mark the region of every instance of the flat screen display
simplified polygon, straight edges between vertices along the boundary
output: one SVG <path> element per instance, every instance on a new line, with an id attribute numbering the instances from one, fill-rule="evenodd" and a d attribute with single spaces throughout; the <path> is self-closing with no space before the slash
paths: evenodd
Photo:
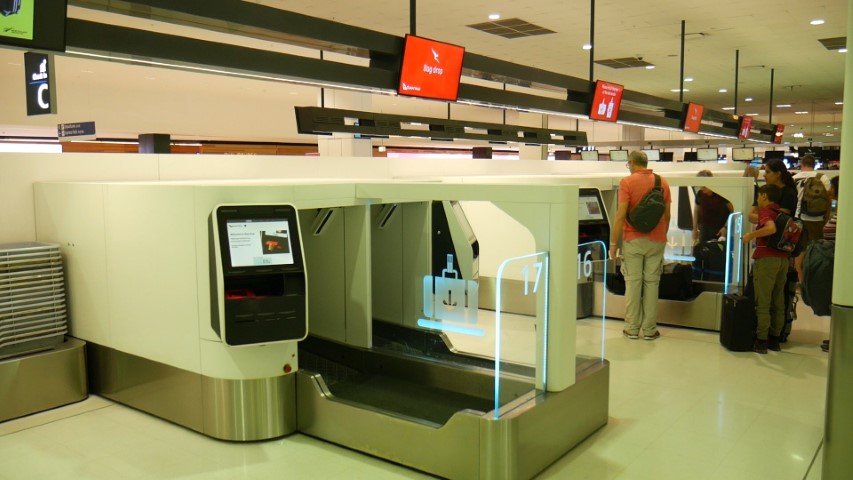
<path id="1" fill-rule="evenodd" d="M 716 148 L 701 148 L 697 150 L 697 161 L 716 161 L 718 158 L 718 152 Z"/>
<path id="2" fill-rule="evenodd" d="M 0 45 L 10 45 L 30 49 L 60 51 L 65 51 L 65 31 L 67 7 L 66 0 L 0 0 Z"/>
<path id="3" fill-rule="evenodd" d="M 741 148 L 732 148 L 732 160 L 737 161 L 753 161 L 754 157 L 754 147 L 743 147 Z"/>
<path id="4" fill-rule="evenodd" d="M 621 103 L 624 87 L 621 85 L 610 83 L 599 80 L 596 83 L 595 91 L 593 96 L 589 118 L 594 120 L 598 120 L 614 122 L 617 120 Z"/>
<path id="5" fill-rule="evenodd" d="M 628 161 L 628 150 L 609 150 L 610 161 Z"/>
<path id="6" fill-rule="evenodd" d="M 740 121 L 738 133 L 738 139 L 747 139 L 750 137 L 750 133 L 752 122 L 752 116 L 743 116 Z"/>
<path id="7" fill-rule="evenodd" d="M 232 268 L 240 267 L 282 265 L 291 265 L 295 262 L 290 237 L 290 228 L 289 221 L 285 219 L 250 219 L 240 220 L 236 219 L 226 221 L 228 244 Z"/>
<path id="8" fill-rule="evenodd" d="M 699 131 L 704 110 L 704 106 L 693 103 L 689 103 L 687 109 L 684 125 L 684 129 L 685 131 L 697 133 Z"/>
<path id="9" fill-rule="evenodd" d="M 464 53 L 464 48 L 459 46 L 439 42 L 411 35 L 406 35 L 402 66 L 398 88 L 398 93 L 403 95 L 451 101 L 457 100 Z"/>
<path id="10" fill-rule="evenodd" d="M 599 155 L 597 150 L 593 150 L 589 151 L 582 151 L 580 152 L 581 156 L 581 160 L 588 160 L 595 161 L 599 160 Z"/>
<path id="11" fill-rule="evenodd" d="M 784 124 L 778 124 L 775 126 L 775 130 L 773 139 L 773 143 L 776 144 L 781 144 L 783 139 L 784 131 Z"/>
<path id="12" fill-rule="evenodd" d="M 770 151 L 765 151 L 764 154 L 764 160 L 775 159 L 783 160 L 785 156 L 785 151 L 783 150 L 772 150 Z"/>
<path id="13" fill-rule="evenodd" d="M 658 149 L 642 149 L 644 150 L 640 150 L 647 155 L 648 161 L 660 161 L 661 156 L 660 155 L 660 150 Z"/>
<path id="14" fill-rule="evenodd" d="M 602 208 L 596 196 L 579 196 L 579 202 L 578 221 L 603 220 L 604 218 Z"/>

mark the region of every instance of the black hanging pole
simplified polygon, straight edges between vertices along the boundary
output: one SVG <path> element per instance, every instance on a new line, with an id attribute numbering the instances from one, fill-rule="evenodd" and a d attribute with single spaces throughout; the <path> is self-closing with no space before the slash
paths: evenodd
<path id="1" fill-rule="evenodd" d="M 321 96 L 320 103 L 320 107 L 323 108 L 325 107 L 325 89 L 321 88 L 320 92 Z M 324 60 L 324 53 L 321 49 L 320 54 L 320 60 Z"/>
<path id="2" fill-rule="evenodd" d="M 680 75 L 679 98 L 679 102 L 683 102 L 684 92 L 684 80 L 685 48 L 685 27 L 686 23 L 683 19 L 681 22 L 681 47 L 680 70 Z"/>
<path id="3" fill-rule="evenodd" d="M 773 117 L 773 103 L 774 83 L 775 69 L 771 69 L 770 86 L 770 94 L 769 117 L 769 123 L 773 124 L 772 123 Z"/>
<path id="4" fill-rule="evenodd" d="M 738 103 L 738 84 L 739 62 L 739 50 L 736 50 L 735 67 L 735 74 L 734 97 L 734 115 L 737 115 L 738 109 L 737 111 Z"/>
<path id="5" fill-rule="evenodd" d="M 595 15 L 595 0 L 591 0 L 590 25 L 590 37 L 589 42 L 590 46 L 589 57 L 589 80 L 591 84 L 594 80 L 594 56 L 595 42 L 594 37 Z"/>
<path id="6" fill-rule="evenodd" d="M 412 35 L 416 35 L 416 0 L 410 0 L 410 24 L 409 33 Z"/>

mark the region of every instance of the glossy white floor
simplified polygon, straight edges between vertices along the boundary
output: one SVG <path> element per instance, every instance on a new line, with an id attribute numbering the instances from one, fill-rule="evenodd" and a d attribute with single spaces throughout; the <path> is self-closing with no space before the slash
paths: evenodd
<path id="1" fill-rule="evenodd" d="M 800 304 L 800 315 L 790 341 L 779 354 L 731 353 L 720 347 L 716 333 L 661 327 L 663 338 L 653 342 L 622 338 L 622 321 L 607 321 L 606 357 L 611 361 L 610 423 L 542 473 L 544 479 L 684 479 L 815 480 L 820 478 L 820 455 L 816 455 L 822 440 L 827 355 L 819 350 L 820 341 L 827 336 L 829 318 L 814 318 L 808 308 Z M 243 444 L 216 441 L 93 395 L 84 402 L 0 424 L 0 479 L 162 479 L 235 479 L 366 479 L 431 478 L 421 473 L 299 434 L 272 441 Z M 579 337 L 600 335 L 600 323 L 586 320 L 579 322 Z"/>

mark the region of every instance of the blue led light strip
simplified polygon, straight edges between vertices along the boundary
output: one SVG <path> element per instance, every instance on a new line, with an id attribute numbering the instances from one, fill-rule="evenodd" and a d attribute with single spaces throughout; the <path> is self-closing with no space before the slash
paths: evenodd
<path id="1" fill-rule="evenodd" d="M 740 269 L 742 253 L 742 246 L 738 244 L 738 252 L 737 273 L 736 278 L 732 279 L 732 251 L 734 244 L 733 242 L 735 230 L 733 227 L 737 226 L 736 232 L 738 233 L 736 240 L 740 242 L 741 238 L 743 219 L 743 215 L 740 211 L 730 214 L 727 220 L 726 251 L 726 260 L 724 282 L 724 294 L 729 295 L 729 288 L 733 281 L 739 282 L 741 277 Z"/>
<path id="2" fill-rule="evenodd" d="M 580 247 L 598 244 L 600 245 L 603 253 L 602 255 L 604 263 L 603 268 L 603 283 L 602 302 L 601 345 L 601 358 L 604 359 L 605 355 L 605 337 L 606 331 L 605 326 L 606 312 L 607 282 L 606 284 L 607 272 L 607 265 L 609 253 L 606 245 L 604 241 L 599 240 L 599 241 L 586 242 L 578 245 Z"/>
<path id="3" fill-rule="evenodd" d="M 434 329 L 447 332 L 458 333 L 475 336 L 484 337 L 485 333 L 483 329 L 471 327 L 467 327 L 447 322 L 439 322 L 423 319 L 418 319 L 417 325 L 424 328 Z"/>

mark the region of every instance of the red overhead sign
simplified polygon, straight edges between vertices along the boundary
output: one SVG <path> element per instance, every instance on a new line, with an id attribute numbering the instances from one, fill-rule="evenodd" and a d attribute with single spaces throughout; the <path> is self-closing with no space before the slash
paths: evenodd
<path id="1" fill-rule="evenodd" d="M 750 135 L 751 126 L 752 122 L 752 116 L 742 116 L 741 119 L 738 134 L 738 139 L 748 139 Z"/>
<path id="2" fill-rule="evenodd" d="M 693 103 L 689 103 L 688 105 L 686 117 L 685 116 L 684 130 L 690 132 L 698 133 L 701 123 L 702 116 L 705 108 L 701 105 Z"/>
<path id="3" fill-rule="evenodd" d="M 617 120 L 624 87 L 621 85 L 605 82 L 600 80 L 596 82 L 596 86 L 592 102 L 589 118 L 595 120 L 600 120 L 614 122 Z"/>
<path id="4" fill-rule="evenodd" d="M 452 101 L 457 99 L 464 52 L 464 48 L 459 46 L 439 42 L 407 34 L 405 41 L 405 45 L 400 80 L 398 87 L 398 93 L 403 95 Z"/>
<path id="5" fill-rule="evenodd" d="M 781 144 L 782 142 L 783 137 L 784 133 L 784 124 L 777 124 L 775 130 L 773 141 L 773 143 L 777 144 Z"/>

